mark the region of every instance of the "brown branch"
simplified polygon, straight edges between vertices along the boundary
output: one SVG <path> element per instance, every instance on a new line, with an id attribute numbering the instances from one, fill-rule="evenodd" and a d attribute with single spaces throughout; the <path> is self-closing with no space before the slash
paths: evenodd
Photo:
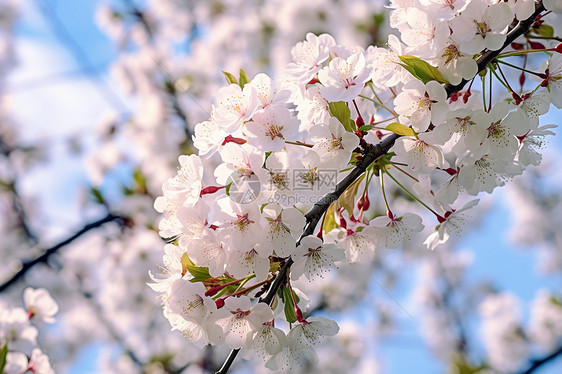
<path id="1" fill-rule="evenodd" d="M 111 214 L 108 214 L 107 216 L 97 221 L 87 224 L 80 230 L 73 235 L 50 248 L 46 249 L 42 255 L 32 260 L 23 263 L 21 269 L 9 279 L 7 281 L 0 285 L 0 292 L 4 291 L 12 285 L 28 272 L 32 267 L 40 263 L 46 263 L 49 257 L 58 251 L 58 250 L 67 245 L 91 230 L 113 221 L 121 221 L 121 223 L 126 222 L 125 218 Z"/>
<path id="2" fill-rule="evenodd" d="M 545 357 L 537 360 L 532 361 L 532 362 L 529 368 L 520 374 L 529 374 L 533 372 L 537 369 L 551 361 L 559 356 L 562 356 L 562 346 L 560 346 L 557 350 Z"/>
<path id="3" fill-rule="evenodd" d="M 391 134 L 379 143 L 375 145 L 370 145 L 364 147 L 363 158 L 345 179 L 338 183 L 334 191 L 326 195 L 318 202 L 313 207 L 305 216 L 307 224 L 303 233 L 297 244 L 298 245 L 303 237 L 313 234 L 318 223 L 329 207 L 357 178 L 363 174 L 368 166 L 381 156 L 387 153 L 394 144 L 395 140 L 401 136 L 397 134 Z M 477 62 L 479 72 L 485 69 L 487 65 L 491 62 L 508 46 L 517 38 L 527 32 L 541 12 L 545 10 L 541 0 L 536 5 L 536 9 L 532 16 L 521 22 L 508 33 L 504 45 L 498 50 L 484 52 Z M 259 301 L 270 304 L 274 297 L 286 278 L 293 262 L 291 258 L 288 258 L 280 270 L 275 280 L 271 286 L 266 297 Z M 232 349 L 222 366 L 215 374 L 226 374 L 237 356 L 239 349 Z M 444 87 L 449 98 L 454 93 L 461 91 L 468 82 L 466 79 L 457 85 L 446 84 Z"/>
<path id="4" fill-rule="evenodd" d="M 499 54 L 515 40 L 522 35 L 529 31 L 530 28 L 534 23 L 537 18 L 545 9 L 541 1 L 536 3 L 535 12 L 527 19 L 522 21 L 510 31 L 506 36 L 506 40 L 501 48 L 495 51 L 488 50 L 481 55 L 477 60 L 478 72 L 483 71 L 489 63 L 493 61 Z M 463 79 L 458 85 L 446 84 L 445 88 L 449 97 L 454 93 L 461 91 L 469 81 Z"/>

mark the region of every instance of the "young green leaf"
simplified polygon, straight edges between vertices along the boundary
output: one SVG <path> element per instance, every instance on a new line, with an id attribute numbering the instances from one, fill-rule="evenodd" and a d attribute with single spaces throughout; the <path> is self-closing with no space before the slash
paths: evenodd
<path id="1" fill-rule="evenodd" d="M 194 264 L 190 259 L 187 252 L 182 255 L 181 259 L 182 269 L 182 275 L 184 275 L 188 272 L 194 277 L 189 281 L 193 282 L 202 282 L 207 280 L 211 278 L 209 271 L 207 267 L 200 267 Z"/>
<path id="2" fill-rule="evenodd" d="M 354 132 L 354 123 L 351 119 L 351 114 L 350 110 L 345 102 L 340 101 L 338 102 L 333 102 L 329 103 L 329 107 L 330 115 L 338 119 L 343 125 L 346 131 Z"/>
<path id="3" fill-rule="evenodd" d="M 287 322 L 291 323 L 295 323 L 297 320 L 296 312 L 294 307 L 292 295 L 290 287 L 284 287 L 282 290 L 282 297 L 284 304 L 284 310 Z"/>
<path id="4" fill-rule="evenodd" d="M 3 373 L 7 362 L 8 344 L 7 346 L 7 342 L 0 350 L 0 373 Z"/>
<path id="5" fill-rule="evenodd" d="M 325 216 L 323 222 L 322 229 L 327 233 L 331 231 L 338 226 L 335 219 L 335 207 L 336 203 L 332 203 L 325 213 Z"/>
<path id="6" fill-rule="evenodd" d="M 399 135 L 416 137 L 416 135 L 415 131 L 411 128 L 398 122 L 394 122 L 385 127 L 386 130 L 391 131 Z"/>
<path id="7" fill-rule="evenodd" d="M 249 79 L 246 73 L 243 69 L 240 69 L 240 75 L 239 84 L 242 89 L 246 83 L 247 84 L 249 81 Z"/>
<path id="8" fill-rule="evenodd" d="M 347 211 L 350 216 L 353 214 L 355 203 L 355 198 L 357 194 L 358 189 L 366 174 L 363 174 L 351 185 L 342 193 L 338 199 L 339 205 L 343 207 Z"/>
<path id="9" fill-rule="evenodd" d="M 442 75 L 437 68 L 431 65 L 427 62 L 417 57 L 410 55 L 404 55 L 399 57 L 402 62 L 401 66 L 402 66 L 407 70 L 414 76 L 423 82 L 424 84 L 430 81 L 434 80 L 440 83 L 449 83 Z"/>
<path id="10" fill-rule="evenodd" d="M 552 26 L 545 24 L 543 24 L 539 26 L 541 27 L 535 28 L 531 28 L 531 32 L 532 32 L 542 37 L 551 38 L 554 36 L 554 30 Z"/>
<path id="11" fill-rule="evenodd" d="M 374 128 L 374 126 L 372 125 L 364 125 L 359 128 L 359 131 L 368 131 Z"/>
<path id="12" fill-rule="evenodd" d="M 239 84 L 237 80 L 234 75 L 225 71 L 223 71 L 223 76 L 224 74 L 227 83 L 230 84 Z"/>

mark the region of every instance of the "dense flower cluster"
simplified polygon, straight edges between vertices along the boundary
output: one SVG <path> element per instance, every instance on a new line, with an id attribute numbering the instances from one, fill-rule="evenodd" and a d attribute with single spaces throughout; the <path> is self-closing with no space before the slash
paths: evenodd
<path id="1" fill-rule="evenodd" d="M 312 282 L 340 264 L 372 257 L 376 248 L 397 248 L 423 230 L 424 218 L 414 213 L 391 208 L 392 202 L 385 194 L 385 184 L 394 183 L 433 215 L 426 224 L 438 224 L 424 243 L 431 250 L 460 234 L 469 210 L 479 202 L 469 197 L 493 190 L 541 160 L 540 148 L 553 125 L 539 126 L 538 117 L 547 112 L 551 103 L 560 108 L 559 98 L 562 58 L 560 46 L 537 48 L 546 55 L 545 68 L 530 73 L 541 79 L 528 91 L 514 91 L 501 67 L 515 66 L 504 61 L 523 47 L 513 44 L 514 51 L 500 53 L 481 75 L 480 93 L 471 87 L 461 93 L 450 88 L 464 80 L 477 80 L 479 54 L 504 49 L 513 20 L 525 20 L 535 12 L 535 2 L 505 2 L 474 0 L 470 1 L 392 1 L 391 26 L 399 31 L 402 41 L 391 34 L 388 49 L 375 47 L 363 48 L 340 45 L 330 34 L 315 35 L 310 33 L 292 49 L 292 59 L 277 82 L 262 73 L 250 80 L 243 70 L 238 78 L 226 73 L 229 85 L 219 90 L 209 119 L 196 125 L 193 143 L 200 154 L 180 157 L 178 174 L 163 184 L 163 196 L 156 199 L 155 208 L 164 215 L 159 227 L 162 236 L 173 241 L 165 247 L 163 276 L 154 276 L 153 288 L 162 293 L 165 315 L 172 325 L 200 345 L 224 343 L 232 349 L 246 348 L 257 352 L 271 369 L 290 368 L 318 361 L 313 346 L 324 337 L 337 334 L 337 324 L 323 317 L 305 317 L 306 299 L 291 283 L 303 277 Z M 310 227 L 311 218 L 305 215 L 314 204 L 322 204 L 332 191 L 359 167 L 373 145 L 393 135 L 400 135 L 388 153 L 369 165 L 326 210 L 319 228 Z M 257 302 L 282 274 L 278 269 L 290 265 L 290 276 L 282 280 L 271 305 Z M 506 89 L 492 95 L 492 79 L 499 81 Z M 375 198 L 384 201 L 385 213 L 369 203 Z M 546 3 L 547 9 L 558 11 L 557 4 Z M 278 328 L 288 324 L 288 333 Z"/>
<path id="2" fill-rule="evenodd" d="M 53 317 L 58 311 L 58 305 L 52 298 L 47 290 L 27 288 L 24 292 L 24 298 L 25 308 L 13 308 L 0 304 L 0 369 L 3 374 L 22 374 L 30 372 L 38 374 L 54 374 L 48 358 L 37 345 L 38 330 L 30 321 L 40 321 L 50 323 L 55 322 Z"/>

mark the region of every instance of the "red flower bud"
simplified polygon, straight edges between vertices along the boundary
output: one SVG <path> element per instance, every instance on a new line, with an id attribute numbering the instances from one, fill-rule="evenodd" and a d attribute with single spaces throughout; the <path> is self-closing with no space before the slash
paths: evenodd
<path id="1" fill-rule="evenodd" d="M 472 94 L 471 91 L 466 91 L 463 96 L 463 103 L 467 103 L 469 98 Z"/>
<path id="2" fill-rule="evenodd" d="M 223 146 L 228 143 L 231 142 L 241 145 L 247 142 L 245 139 L 237 138 L 236 138 L 231 135 L 227 135 L 229 136 L 226 136 L 222 144 Z"/>
<path id="3" fill-rule="evenodd" d="M 363 120 L 362 116 L 359 115 L 356 120 L 356 124 L 358 129 L 365 124 L 364 120 Z"/>
<path id="4" fill-rule="evenodd" d="M 215 301 L 217 308 L 218 309 L 222 308 L 225 304 L 224 298 L 220 298 L 216 300 Z"/>
<path id="5" fill-rule="evenodd" d="M 363 210 L 365 211 L 369 209 L 370 205 L 370 201 L 366 192 L 358 201 L 357 203 L 357 207 L 359 210 Z"/>
<path id="6" fill-rule="evenodd" d="M 214 193 L 223 188 L 225 188 L 225 186 L 210 186 L 203 188 L 200 193 L 200 197 L 207 194 L 211 194 Z"/>
<path id="7" fill-rule="evenodd" d="M 513 42 L 512 44 L 511 42 L 511 47 L 515 50 L 519 50 L 523 48 L 523 45 L 522 44 Z"/>
<path id="8" fill-rule="evenodd" d="M 537 42 L 529 41 L 529 43 L 532 49 L 545 49 L 544 45 L 541 43 Z"/>
<path id="9" fill-rule="evenodd" d="M 522 101 L 521 97 L 516 93 L 514 92 L 512 92 L 512 97 L 514 100 L 516 105 L 519 105 Z"/>

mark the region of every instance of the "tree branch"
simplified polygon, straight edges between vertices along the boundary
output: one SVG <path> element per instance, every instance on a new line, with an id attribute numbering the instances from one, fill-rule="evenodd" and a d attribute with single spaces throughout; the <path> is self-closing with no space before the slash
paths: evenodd
<path id="1" fill-rule="evenodd" d="M 558 357 L 558 356 L 562 356 L 562 347 L 561 345 L 558 349 L 549 355 L 541 359 L 535 360 L 533 360 L 529 368 L 525 371 L 520 374 L 530 374 L 543 365 Z"/>
<path id="2" fill-rule="evenodd" d="M 357 178 L 363 174 L 368 166 L 381 156 L 388 152 L 400 135 L 396 134 L 391 134 L 376 145 L 368 145 L 364 147 L 363 158 L 351 172 L 348 176 L 338 183 L 334 191 L 326 195 L 318 202 L 313 207 L 305 216 L 307 224 L 301 237 L 297 243 L 298 246 L 303 237 L 313 234 L 318 223 L 329 207 Z M 541 12 L 545 10 L 541 0 L 536 5 L 536 9 L 532 16 L 521 22 L 506 35 L 506 40 L 504 44 L 499 50 L 493 51 L 486 51 L 477 59 L 478 71 L 484 70 L 488 64 L 494 60 L 499 54 L 517 38 L 527 32 Z M 279 271 L 266 296 L 259 301 L 270 304 L 274 297 L 286 278 L 293 262 L 291 258 L 289 257 Z M 237 356 L 239 349 L 232 349 L 223 365 L 215 374 L 226 374 Z M 468 82 L 466 79 L 457 85 L 446 84 L 444 87 L 449 98 L 454 93 L 461 91 Z"/>
<path id="3" fill-rule="evenodd" d="M 121 221 L 123 224 L 126 220 L 122 217 L 111 214 L 108 214 L 107 216 L 97 221 L 87 224 L 80 230 L 73 235 L 50 248 L 46 249 L 42 255 L 32 260 L 22 263 L 22 268 L 8 280 L 0 286 L 0 292 L 4 291 L 17 281 L 31 269 L 34 265 L 41 263 L 46 263 L 49 257 L 63 247 L 69 244 L 91 230 L 113 221 Z"/>
<path id="4" fill-rule="evenodd" d="M 489 63 L 493 61 L 504 49 L 520 36 L 526 33 L 534 23 L 539 15 L 545 10 L 544 6 L 540 0 L 535 5 L 535 12 L 527 19 L 520 22 L 506 35 L 506 40 L 501 48 L 495 51 L 488 50 L 481 55 L 477 60 L 478 72 L 483 71 Z M 454 93 L 461 91 L 469 81 L 464 79 L 457 85 L 447 84 L 444 86 L 449 97 Z"/>

